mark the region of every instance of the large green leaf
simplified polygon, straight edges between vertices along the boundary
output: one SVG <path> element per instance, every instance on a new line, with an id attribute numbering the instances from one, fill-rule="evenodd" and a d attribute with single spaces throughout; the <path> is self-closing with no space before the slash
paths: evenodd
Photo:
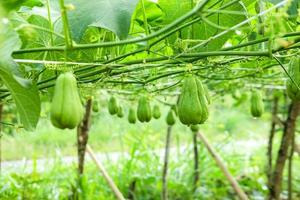
<path id="1" fill-rule="evenodd" d="M 11 55 L 13 50 L 19 49 L 21 44 L 18 36 L 16 32 L 11 28 L 10 27 L 9 22 L 7 19 L 3 18 L 2 19 L 0 15 L 0 65 L 2 65 L 10 60 L 11 60 Z"/>
<path id="2" fill-rule="evenodd" d="M 21 6 L 32 7 L 37 6 L 41 6 L 43 5 L 41 1 L 42 0 L 1 0 L 0 2 L 0 6 L 1 6 L 8 12 L 12 10 L 18 10 Z"/>
<path id="3" fill-rule="evenodd" d="M 42 30 L 38 30 L 27 26 L 22 27 L 24 28 L 18 30 L 18 32 L 22 42 L 22 48 L 32 48 L 49 46 L 51 43 L 51 34 L 48 32 Z M 28 24 L 44 28 L 45 29 L 49 29 L 50 25 L 48 20 L 42 16 L 38 15 L 31 15 L 31 16 L 27 18 L 27 22 L 24 22 L 27 24 L 28 22 Z M 59 45 L 63 44 L 64 40 L 62 38 L 55 35 L 52 35 L 53 41 L 53 45 Z M 61 31 L 60 27 L 54 27 L 58 29 L 53 31 L 57 32 L 61 32 Z M 17 16 L 15 17 L 19 17 L 21 16 Z"/>
<path id="4" fill-rule="evenodd" d="M 146 16 L 148 25 L 154 27 L 160 24 L 162 20 L 164 14 L 158 4 L 150 0 L 144 0 L 143 3 L 144 3 L 145 15 Z M 137 6 L 132 18 L 134 20 L 138 23 L 140 27 L 144 27 L 144 14 L 142 1 L 140 1 Z M 133 32 L 135 32 L 134 30 Z"/>
<path id="5" fill-rule="evenodd" d="M 216 25 L 216 27 L 212 26 L 211 24 L 202 22 L 202 23 L 196 25 L 195 28 L 195 36 L 197 39 L 204 40 L 208 39 L 213 36 L 217 35 L 222 32 L 227 30 L 217 28 L 217 26 L 226 28 L 230 28 L 234 26 L 247 19 L 245 9 L 243 5 L 239 2 L 234 4 L 224 9 L 221 10 L 230 12 L 231 11 L 236 12 L 245 13 L 245 15 L 239 15 L 223 13 L 214 14 L 206 19 L 210 21 L 210 22 Z M 235 31 L 231 31 L 215 39 L 210 42 L 205 46 L 203 47 L 198 50 L 205 51 L 217 50 L 219 49 L 223 47 L 223 46 L 230 37 L 234 34 L 236 34 Z M 219 7 L 229 2 L 229 0 L 225 0 L 224 2 L 219 5 Z M 213 9 L 217 9 L 219 8 L 215 8 Z"/>
<path id="6" fill-rule="evenodd" d="M 76 7 L 73 11 L 68 11 L 68 17 L 70 24 L 72 35 L 74 40 L 78 42 L 80 40 L 88 26 L 102 27 L 109 30 L 113 32 L 121 39 L 127 38 L 128 34 L 132 15 L 139 0 L 75 0 L 66 0 L 64 4 L 72 4 Z"/>
<path id="7" fill-rule="evenodd" d="M 17 107 L 18 112 L 20 116 L 21 123 L 22 123 L 25 129 L 29 130 L 33 130 L 36 126 L 37 123 L 39 119 L 40 111 L 41 107 L 40 106 L 40 100 L 37 87 L 33 85 L 32 85 L 30 81 L 13 76 L 11 73 L 4 69 L 0 65 L 0 77 L 3 82 L 9 90 Z"/>
<path id="8" fill-rule="evenodd" d="M 173 1 L 167 0 L 159 0 L 158 2 L 160 7 L 161 7 L 165 14 L 164 23 L 167 24 L 173 21 L 186 13 L 193 8 L 193 4 L 191 4 L 191 0 L 171 0 Z"/>
<path id="9" fill-rule="evenodd" d="M 236 15 L 224 13 L 216 13 L 207 18 L 207 20 L 216 25 L 216 27 L 202 21 L 199 23 L 193 25 L 193 34 L 192 34 L 192 29 L 191 27 L 181 30 L 180 35 L 179 35 L 181 39 L 193 38 L 199 40 L 205 40 L 225 30 L 219 28 L 217 27 L 231 27 L 241 22 L 246 19 L 246 15 Z M 182 0 L 184 1 L 175 0 L 170 2 L 167 0 L 159 0 L 159 4 L 162 8 L 165 14 L 165 23 L 167 24 L 173 21 L 184 14 L 191 10 L 193 6 L 190 0 Z M 234 31 L 232 31 L 212 41 L 203 48 L 197 50 L 203 51 L 216 50 L 220 49 L 226 42 L 234 33 Z M 222 9 L 222 11 L 228 11 L 241 12 L 245 12 L 245 6 L 249 5 L 250 0 L 245 0 L 238 3 L 233 4 L 225 9 Z M 216 10 L 230 2 L 230 0 L 225 0 L 212 7 L 212 9 Z M 205 9 L 215 4 L 212 0 L 206 7 Z M 170 41 L 175 43 L 174 34 Z"/>
<path id="10" fill-rule="evenodd" d="M 38 90 L 35 86 L 32 85 L 30 81 L 21 78 L 15 75 L 16 73 L 17 65 L 13 61 L 11 57 L 12 51 L 19 48 L 20 46 L 19 38 L 16 32 L 9 26 L 9 22 L 5 23 L 2 22 L 6 20 L 1 20 L 0 16 L 0 58 L 1 56 L 0 65 L 0 78 L 5 85 L 9 90 L 11 94 L 14 101 L 15 101 L 20 118 L 21 122 L 26 130 L 32 130 L 36 125 L 38 121 L 40 113 L 40 100 Z"/>
<path id="11" fill-rule="evenodd" d="M 193 5 L 190 0 L 175 0 L 171 1 L 167 0 L 159 0 L 158 3 L 165 15 L 164 16 L 163 24 L 168 24 L 175 20 L 189 11 L 193 8 Z M 179 35 L 178 37 L 182 39 L 188 37 L 188 29 L 184 29 L 182 30 L 181 30 Z M 177 37 L 174 33 L 172 36 L 168 38 L 168 39 L 170 43 L 174 43 L 176 41 Z"/>
<path id="12" fill-rule="evenodd" d="M 287 11 L 290 16 L 290 17 L 295 18 L 297 18 L 298 14 L 299 16 L 300 1 L 298 0 L 292 0 L 292 1 L 288 9 L 288 11 Z"/>

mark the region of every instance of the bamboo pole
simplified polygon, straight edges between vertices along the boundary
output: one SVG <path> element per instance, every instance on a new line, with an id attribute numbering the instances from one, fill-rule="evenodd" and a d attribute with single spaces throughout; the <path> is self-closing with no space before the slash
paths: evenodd
<path id="1" fill-rule="evenodd" d="M 168 126 L 166 138 L 166 142 L 164 158 L 163 174 L 162 177 L 162 192 L 161 196 L 162 200 L 168 200 L 168 195 L 167 180 L 168 172 L 169 158 L 170 144 L 171 136 L 172 126 Z"/>
<path id="2" fill-rule="evenodd" d="M 0 123 L 0 175 L 1 177 L 2 165 L 2 124 Z M 2 121 L 3 113 L 3 103 L 0 103 L 0 122 L 1 122 Z"/>
<path id="3" fill-rule="evenodd" d="M 197 140 L 197 132 L 193 132 L 193 143 L 194 159 L 194 182 L 193 191 L 195 192 L 197 188 L 198 185 L 200 172 L 199 171 L 199 156 Z"/>
<path id="4" fill-rule="evenodd" d="M 104 167 L 96 157 L 95 154 L 89 145 L 86 146 L 86 151 L 90 156 L 95 163 L 98 168 L 100 172 L 103 176 L 113 192 L 116 198 L 116 199 L 121 200 L 125 200 L 125 199 L 123 195 L 118 188 L 112 179 L 109 175 Z"/>
<path id="5" fill-rule="evenodd" d="M 206 137 L 199 132 L 197 134 L 199 138 L 212 156 L 213 158 L 216 162 L 218 166 L 221 170 L 227 179 L 230 183 L 233 189 L 234 189 L 238 196 L 240 200 L 248 200 L 248 198 L 244 191 L 241 189 L 238 183 L 233 176 L 232 176 L 227 168 L 221 158 L 211 145 L 209 143 Z"/>

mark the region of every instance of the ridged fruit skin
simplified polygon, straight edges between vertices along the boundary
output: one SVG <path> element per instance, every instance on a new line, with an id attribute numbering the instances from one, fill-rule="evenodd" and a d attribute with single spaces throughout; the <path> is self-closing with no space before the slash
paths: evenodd
<path id="1" fill-rule="evenodd" d="M 172 109 L 170 109 L 166 117 L 166 122 L 169 126 L 173 126 L 175 123 L 176 122 L 174 117 Z"/>
<path id="2" fill-rule="evenodd" d="M 192 132 L 198 132 L 199 130 L 199 125 L 191 125 L 190 128 Z"/>
<path id="3" fill-rule="evenodd" d="M 132 108 L 130 108 L 128 114 L 128 122 L 132 124 L 135 124 L 136 122 L 136 114 L 134 109 Z"/>
<path id="4" fill-rule="evenodd" d="M 152 116 L 151 107 L 149 102 L 146 96 L 142 96 L 142 98 L 141 96 L 138 102 L 137 113 L 137 117 L 140 122 L 148 122 L 150 121 Z"/>
<path id="5" fill-rule="evenodd" d="M 122 118 L 124 116 L 122 107 L 120 105 L 118 108 L 117 116 L 120 118 Z"/>
<path id="6" fill-rule="evenodd" d="M 112 96 L 113 97 L 110 97 L 108 104 L 108 110 L 111 115 L 114 115 L 118 113 L 119 108 L 116 98 Z"/>
<path id="7" fill-rule="evenodd" d="M 300 57 L 293 57 L 289 65 L 289 69 L 288 70 L 289 74 L 291 77 L 300 88 Z M 300 91 L 290 78 L 289 77 L 286 86 L 287 94 L 291 100 L 296 101 L 300 101 Z"/>
<path id="8" fill-rule="evenodd" d="M 73 129 L 80 124 L 83 117 L 84 112 L 83 108 L 78 91 L 76 78 L 74 76 L 71 72 L 67 72 L 59 75 L 56 81 L 55 85 L 53 98 L 51 103 L 51 107 L 50 116 L 52 124 L 56 127 L 62 129 Z"/>
<path id="9" fill-rule="evenodd" d="M 211 99 L 209 94 L 209 90 L 207 86 L 205 85 L 203 85 L 203 87 L 205 95 L 208 105 L 211 103 Z"/>
<path id="10" fill-rule="evenodd" d="M 200 80 L 192 75 L 187 75 L 184 79 L 183 85 L 181 91 L 181 93 L 179 97 L 178 106 L 178 115 L 181 122 L 186 125 L 193 125 L 200 124 L 204 123 L 207 119 L 209 114 L 208 115 L 208 110 L 207 101 L 205 95 L 204 89 Z"/>
<path id="11" fill-rule="evenodd" d="M 161 117 L 161 113 L 160 108 L 158 105 L 154 105 L 153 108 L 153 118 L 158 119 Z"/>
<path id="12" fill-rule="evenodd" d="M 251 113 L 253 117 L 259 117 L 263 114 L 264 110 L 264 105 L 261 93 L 257 90 L 255 90 L 252 92 L 251 99 Z"/>

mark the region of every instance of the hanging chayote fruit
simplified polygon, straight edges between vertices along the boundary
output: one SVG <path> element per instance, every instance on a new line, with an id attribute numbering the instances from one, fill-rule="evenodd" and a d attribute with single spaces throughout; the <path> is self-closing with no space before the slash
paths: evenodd
<path id="1" fill-rule="evenodd" d="M 55 85 L 53 98 L 51 104 L 51 121 L 54 126 L 61 129 L 73 129 L 80 124 L 83 117 L 84 112 L 82 104 L 79 95 L 77 87 L 77 81 L 72 72 L 67 72 L 59 75 L 56 81 Z"/>
<path id="2" fill-rule="evenodd" d="M 141 96 L 138 102 L 137 115 L 137 117 L 140 122 L 149 122 L 151 119 L 152 115 L 151 111 L 151 107 L 147 97 L 145 96 Z"/>
<path id="3" fill-rule="evenodd" d="M 201 82 L 198 78 L 193 75 L 189 74 L 184 79 L 178 103 L 178 115 L 180 120 L 183 124 L 190 125 L 202 124 L 203 123 L 207 120 L 208 116 L 208 103 L 206 98 L 204 89 Z"/>

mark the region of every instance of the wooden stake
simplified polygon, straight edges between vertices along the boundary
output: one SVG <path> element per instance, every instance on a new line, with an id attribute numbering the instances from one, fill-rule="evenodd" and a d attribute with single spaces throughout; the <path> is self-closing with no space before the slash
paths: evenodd
<path id="1" fill-rule="evenodd" d="M 162 178 L 162 183 L 163 189 L 162 187 L 162 192 L 161 196 L 162 200 L 167 200 L 168 198 L 167 178 L 168 172 L 169 158 L 170 142 L 172 127 L 173 126 L 168 126 L 166 140 L 165 153 L 164 158 L 164 162 Z"/>
<path id="2" fill-rule="evenodd" d="M 116 198 L 116 199 L 121 200 L 125 200 L 124 196 L 123 195 L 118 188 L 112 179 L 107 172 L 104 167 L 96 157 L 93 151 L 89 145 L 86 146 L 86 151 L 90 156 L 95 163 L 98 168 L 100 172 L 103 176 L 112 190 Z"/>
<path id="3" fill-rule="evenodd" d="M 83 174 L 84 168 L 84 164 L 86 147 L 87 143 L 88 143 L 90 123 L 92 108 L 93 101 L 91 96 L 87 101 L 85 108 L 85 114 L 83 119 L 81 123 L 77 128 L 77 142 L 78 160 L 78 172 L 79 176 Z"/>
<path id="4" fill-rule="evenodd" d="M 221 158 L 218 154 L 209 143 L 205 136 L 198 132 L 197 134 L 199 138 L 203 143 L 206 148 L 207 148 L 209 152 L 212 156 L 216 162 L 218 166 L 226 177 L 237 194 L 240 200 L 248 200 L 248 198 L 244 191 L 241 189 L 238 183 L 233 176 L 232 176 L 227 168 Z"/>
<path id="5" fill-rule="evenodd" d="M 290 147 L 290 151 L 288 159 L 288 200 L 292 200 L 293 196 L 293 184 L 292 186 L 293 178 L 293 159 L 295 143 L 295 133 L 294 131 L 292 138 L 291 144 Z"/>
<path id="6" fill-rule="evenodd" d="M 271 189 L 272 181 L 273 160 L 273 156 L 272 158 L 273 152 L 273 142 L 276 130 L 276 119 L 278 111 L 278 106 L 279 98 L 276 96 L 275 95 L 273 101 L 272 116 L 271 127 L 269 136 L 268 140 L 267 155 L 267 165 L 266 167 L 267 183 L 269 191 Z"/>
<path id="7" fill-rule="evenodd" d="M 275 167 L 272 173 L 272 182 L 268 199 L 271 200 L 280 200 L 280 196 L 282 188 L 283 171 L 285 166 L 286 161 L 288 157 L 288 150 L 292 140 L 293 135 L 295 132 L 296 128 L 296 124 L 297 118 L 300 112 L 300 102 L 296 101 L 298 102 L 292 102 L 289 107 L 288 116 L 285 123 L 284 124 L 284 128 L 282 137 L 276 160 Z"/>
<path id="8" fill-rule="evenodd" d="M 194 182 L 193 191 L 195 192 L 197 188 L 199 180 L 199 155 L 198 150 L 197 137 L 197 133 L 195 132 L 193 132 L 193 142 L 194 158 Z"/>
<path id="9" fill-rule="evenodd" d="M 1 176 L 2 166 L 2 124 L 0 123 L 0 170 L 0 174 Z M 0 121 L 1 122 L 2 121 L 3 109 L 3 105 L 1 102 L 0 107 Z"/>

